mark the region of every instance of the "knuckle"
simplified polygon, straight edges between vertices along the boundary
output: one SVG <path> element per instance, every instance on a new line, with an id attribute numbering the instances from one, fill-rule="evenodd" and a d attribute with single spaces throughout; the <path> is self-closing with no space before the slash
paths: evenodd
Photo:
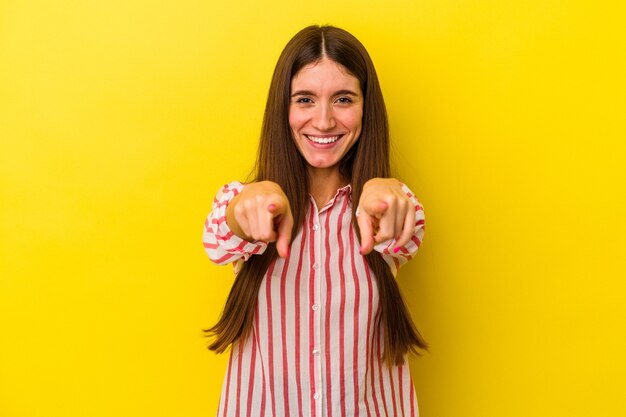
<path id="1" fill-rule="evenodd" d="M 391 195 L 385 199 L 385 201 L 391 209 L 392 208 L 397 206 L 399 202 L 397 197 L 393 195 Z"/>
<path id="2" fill-rule="evenodd" d="M 241 207 L 242 205 L 243 209 L 248 210 L 252 209 L 254 207 L 255 203 L 253 199 L 246 199 L 241 201 Z"/>
<path id="3" fill-rule="evenodd" d="M 274 240 L 274 234 L 271 232 L 265 231 L 261 233 L 260 234 L 260 240 L 267 241 L 265 242 Z"/>

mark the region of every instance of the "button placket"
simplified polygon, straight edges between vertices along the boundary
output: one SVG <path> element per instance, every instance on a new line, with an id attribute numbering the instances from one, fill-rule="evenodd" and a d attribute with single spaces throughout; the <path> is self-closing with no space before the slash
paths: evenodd
<path id="1" fill-rule="evenodd" d="M 316 208 L 313 214 L 313 224 L 312 228 L 314 235 L 315 245 L 311 249 L 313 252 L 313 265 L 311 265 L 314 271 L 315 281 L 313 289 L 311 309 L 310 314 L 314 314 L 314 339 L 312 340 L 311 351 L 312 359 L 315 365 L 315 385 L 311 387 L 311 394 L 312 402 L 311 406 L 315 408 L 317 415 L 321 415 L 322 410 L 321 393 L 323 389 L 322 376 L 322 367 L 320 351 L 321 341 L 322 318 L 321 309 L 321 288 L 322 278 L 321 257 L 324 239 L 324 234 L 321 227 L 321 221 L 319 212 Z"/>

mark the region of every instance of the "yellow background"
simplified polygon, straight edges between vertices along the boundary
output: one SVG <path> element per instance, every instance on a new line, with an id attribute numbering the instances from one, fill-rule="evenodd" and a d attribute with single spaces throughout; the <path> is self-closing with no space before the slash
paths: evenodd
<path id="1" fill-rule="evenodd" d="M 626 153 L 624 124 L 624 8 L 617 3 L 545 0 L 340 1 L 70 1 L 1 1 L 0 7 L 0 415 L 4 417 L 214 416 L 227 358 L 207 352 L 200 330 L 216 321 L 232 280 L 231 270 L 210 265 L 201 245 L 203 223 L 217 187 L 233 179 L 245 179 L 252 165 L 272 69 L 283 46 L 296 31 L 311 23 L 330 23 L 348 29 L 366 45 L 377 66 L 389 111 L 397 174 L 411 186 L 426 207 L 427 231 L 420 255 L 399 277 L 415 318 L 432 347 L 428 355 L 411 363 L 422 417 L 626 416 L 626 353 L 625 216 Z"/>

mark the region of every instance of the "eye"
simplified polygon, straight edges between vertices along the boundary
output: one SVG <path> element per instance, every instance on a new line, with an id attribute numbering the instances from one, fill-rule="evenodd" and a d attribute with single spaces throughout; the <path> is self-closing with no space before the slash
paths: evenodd
<path id="1" fill-rule="evenodd" d="M 340 103 L 352 103 L 352 99 L 348 97 L 341 97 L 336 100 Z"/>
<path id="2" fill-rule="evenodd" d="M 301 97 L 296 100 L 297 103 L 312 103 L 312 100 L 310 98 L 306 97 Z"/>

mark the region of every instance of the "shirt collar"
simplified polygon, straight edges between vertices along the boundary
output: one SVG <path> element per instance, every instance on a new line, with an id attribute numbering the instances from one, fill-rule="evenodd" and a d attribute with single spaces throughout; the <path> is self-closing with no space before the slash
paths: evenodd
<path id="1" fill-rule="evenodd" d="M 348 184 L 347 185 L 338 189 L 334 197 L 320 209 L 318 209 L 320 213 L 327 210 L 335 204 L 336 200 L 340 197 L 347 196 L 349 199 L 351 196 L 351 186 L 352 185 Z M 313 200 L 312 196 L 310 198 Z"/>

